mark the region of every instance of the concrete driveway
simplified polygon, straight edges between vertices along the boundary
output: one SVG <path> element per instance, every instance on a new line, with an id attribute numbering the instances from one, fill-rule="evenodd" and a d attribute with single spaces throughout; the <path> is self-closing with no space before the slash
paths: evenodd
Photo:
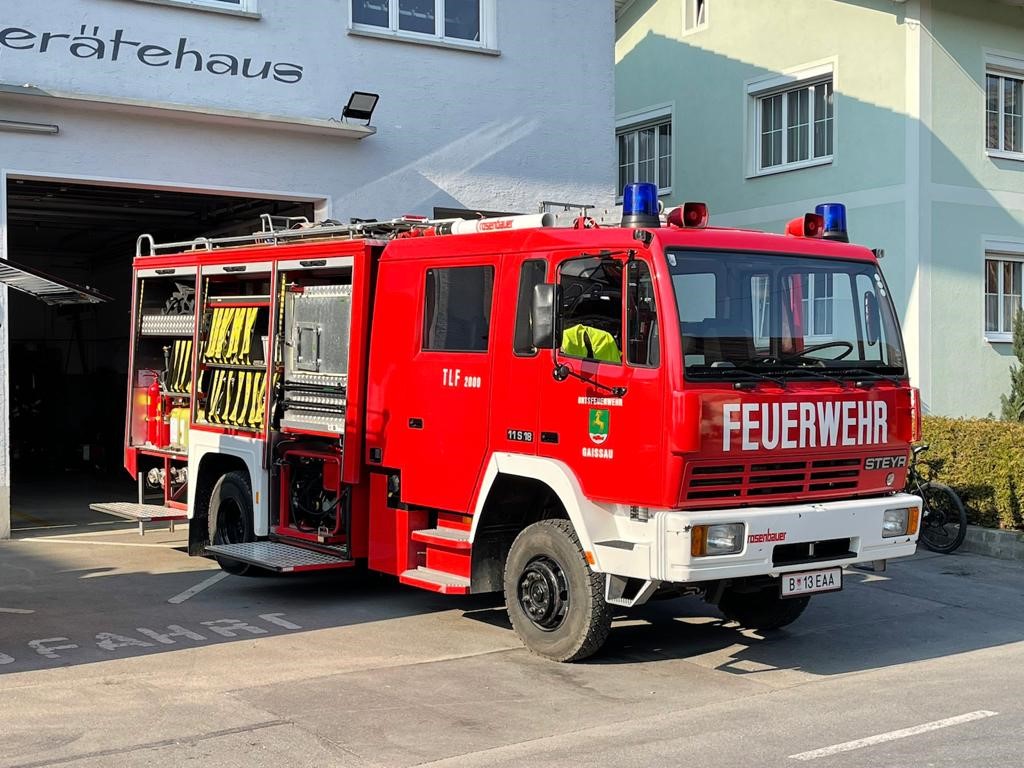
<path id="1" fill-rule="evenodd" d="M 859 766 L 866 763 L 890 766 L 1020 766 L 1024 696 L 1024 567 L 973 555 L 920 555 L 879 574 L 848 572 L 844 592 L 815 598 L 803 618 L 789 629 L 762 637 L 724 622 L 714 609 L 697 600 L 666 600 L 621 616 L 602 655 L 578 666 L 549 663 L 521 649 L 497 597 L 446 598 L 396 585 L 389 579 L 349 573 L 257 578 L 223 577 L 212 563 L 182 554 L 187 531 L 137 533 L 121 527 L 24 531 L 0 550 L 0 768 L 55 766 L 180 766 L 195 761 L 218 766 L 499 766 L 544 765 Z"/>

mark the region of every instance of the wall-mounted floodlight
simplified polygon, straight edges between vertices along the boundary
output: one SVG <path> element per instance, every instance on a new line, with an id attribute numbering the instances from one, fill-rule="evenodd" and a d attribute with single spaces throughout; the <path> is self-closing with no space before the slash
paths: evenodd
<path id="1" fill-rule="evenodd" d="M 49 124 L 25 122 L 6 120 L 0 120 L 0 131 L 28 133 L 37 133 L 55 135 L 59 133 L 59 126 L 55 124 Z"/>
<path id="2" fill-rule="evenodd" d="M 379 94 L 357 91 L 353 91 L 348 102 L 342 111 L 342 119 L 353 118 L 359 120 L 365 120 L 368 125 L 379 98 Z"/>

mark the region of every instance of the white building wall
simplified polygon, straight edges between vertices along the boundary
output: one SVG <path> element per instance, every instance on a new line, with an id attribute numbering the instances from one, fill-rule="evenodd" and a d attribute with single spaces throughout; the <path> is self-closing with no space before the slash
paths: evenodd
<path id="1" fill-rule="evenodd" d="M 351 216 L 384 218 L 407 213 L 430 214 L 434 205 L 533 212 L 542 199 L 609 204 L 614 176 L 613 13 L 586 0 L 495 2 L 493 51 L 479 52 L 359 36 L 349 33 L 349 0 L 258 1 L 257 19 L 138 0 L 49 0 L 44 3 L 5 3 L 0 29 L 0 115 L 1 119 L 59 125 L 58 136 L 0 132 L 0 181 L 25 176 L 223 191 L 319 201 L 318 211 L 343 220 Z M 372 122 L 378 134 L 358 140 L 243 122 L 225 124 L 138 108 L 5 94 L 4 87 L 29 84 L 47 93 L 98 96 L 114 101 L 137 101 L 286 116 L 298 122 L 336 118 L 352 90 L 382 94 Z M 7 348 L 4 296 L 0 296 L 0 537 L 4 537 L 8 507 Z M 5 183 L 0 186 L 0 256 L 6 257 Z M 269 62 L 267 77 L 230 74 L 231 56 L 258 76 Z"/>

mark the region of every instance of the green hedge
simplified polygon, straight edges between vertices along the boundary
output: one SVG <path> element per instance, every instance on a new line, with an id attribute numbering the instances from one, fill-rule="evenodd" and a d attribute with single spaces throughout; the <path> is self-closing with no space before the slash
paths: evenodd
<path id="1" fill-rule="evenodd" d="M 970 522 L 989 527 L 1024 530 L 1024 423 L 991 420 L 924 417 L 923 441 L 930 445 L 930 450 L 922 456 L 937 466 L 936 479 L 954 488 L 965 502 Z"/>

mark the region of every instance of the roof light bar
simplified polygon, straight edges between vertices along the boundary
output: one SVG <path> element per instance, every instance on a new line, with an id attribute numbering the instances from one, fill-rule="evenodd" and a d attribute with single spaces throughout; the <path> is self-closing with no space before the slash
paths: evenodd
<path id="1" fill-rule="evenodd" d="M 657 188 L 655 183 L 645 183 L 627 184 L 623 192 L 623 213 L 621 226 L 631 228 L 657 228 L 661 226 Z"/>
<path id="2" fill-rule="evenodd" d="M 838 203 L 824 203 L 816 206 L 815 212 L 823 218 L 823 238 L 842 242 L 849 242 L 845 205 Z"/>

